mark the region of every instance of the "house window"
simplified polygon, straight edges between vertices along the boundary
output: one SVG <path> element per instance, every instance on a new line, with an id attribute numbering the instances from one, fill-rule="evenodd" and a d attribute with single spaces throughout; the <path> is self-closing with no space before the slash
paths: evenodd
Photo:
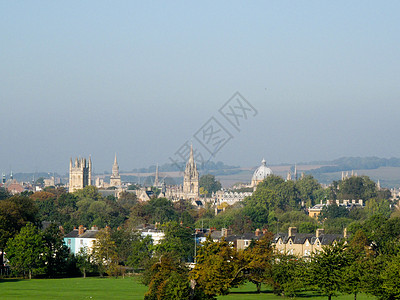
<path id="1" fill-rule="evenodd" d="M 80 245 L 83 245 L 83 239 L 80 240 Z"/>
<path id="2" fill-rule="evenodd" d="M 309 256 L 310 255 L 310 251 L 309 250 L 305 250 L 304 252 L 304 256 Z"/>
<path id="3" fill-rule="evenodd" d="M 68 245 L 71 245 L 71 239 L 68 239 L 67 241 Z"/>
<path id="4" fill-rule="evenodd" d="M 292 240 L 289 240 L 289 245 L 292 245 Z"/>
<path id="5" fill-rule="evenodd" d="M 245 246 L 248 246 L 249 244 L 250 243 L 246 240 L 247 241 L 244 241 Z"/>
<path id="6" fill-rule="evenodd" d="M 316 244 L 318 246 L 320 246 L 320 242 L 318 240 Z"/>

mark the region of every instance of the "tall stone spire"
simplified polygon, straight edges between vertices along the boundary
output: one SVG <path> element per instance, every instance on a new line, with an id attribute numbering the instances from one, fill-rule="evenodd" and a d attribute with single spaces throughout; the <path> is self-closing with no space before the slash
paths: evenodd
<path id="1" fill-rule="evenodd" d="M 110 177 L 110 185 L 113 186 L 120 186 L 121 184 L 121 178 L 119 172 L 119 168 L 117 160 L 117 156 L 115 152 L 115 154 L 114 163 L 112 169 L 112 174 Z"/>
<path id="2" fill-rule="evenodd" d="M 156 166 L 156 171 L 155 175 L 154 186 L 157 187 L 159 186 L 159 176 L 158 163 Z"/>
<path id="3" fill-rule="evenodd" d="M 183 192 L 185 196 L 186 199 L 193 199 L 198 198 L 199 194 L 199 173 L 198 173 L 195 161 L 194 160 L 193 147 L 191 144 L 190 155 L 189 160 L 188 160 L 184 174 Z"/>

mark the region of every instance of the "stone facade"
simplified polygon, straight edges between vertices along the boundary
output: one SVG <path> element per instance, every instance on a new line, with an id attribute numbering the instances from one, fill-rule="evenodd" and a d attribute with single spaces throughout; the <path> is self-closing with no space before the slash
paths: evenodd
<path id="1" fill-rule="evenodd" d="M 121 186 L 121 178 L 119 172 L 119 167 L 117 161 L 117 155 L 115 154 L 114 164 L 113 165 L 112 170 L 112 174 L 110 177 L 110 186 Z"/>
<path id="2" fill-rule="evenodd" d="M 190 155 L 189 159 L 186 165 L 186 168 L 184 173 L 183 192 L 185 198 L 188 199 L 194 199 L 199 197 L 199 174 L 197 170 L 196 164 L 194 160 L 193 152 L 193 148 L 191 145 Z"/>
<path id="3" fill-rule="evenodd" d="M 75 159 L 75 163 L 73 165 L 72 158 L 70 159 L 69 176 L 69 192 L 74 192 L 77 190 L 82 189 L 86 186 L 91 185 L 91 180 L 92 165 L 90 156 L 88 161 L 87 162 L 85 158 L 77 158 Z"/>
<path id="4" fill-rule="evenodd" d="M 278 253 L 292 255 L 299 257 L 310 257 L 314 253 L 318 253 L 323 251 L 323 246 L 330 245 L 336 242 L 346 239 L 346 229 L 343 235 L 337 234 L 325 234 L 323 229 L 317 229 L 315 234 L 305 234 L 297 233 L 297 227 L 289 227 L 288 234 L 277 234 L 274 238 L 273 243 L 272 243 Z"/>

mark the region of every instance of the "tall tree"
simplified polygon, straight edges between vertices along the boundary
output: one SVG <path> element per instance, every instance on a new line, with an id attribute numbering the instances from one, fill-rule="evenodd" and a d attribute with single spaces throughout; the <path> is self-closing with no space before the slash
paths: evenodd
<path id="1" fill-rule="evenodd" d="M 217 295 L 223 295 L 227 294 L 233 283 L 233 280 L 238 270 L 238 265 L 236 264 L 237 256 L 236 250 L 231 247 L 228 242 L 223 239 L 217 242 L 213 242 L 210 235 L 198 250 L 196 258 L 196 266 L 191 272 L 191 277 L 196 283 L 196 289 L 200 290 L 209 297 L 213 297 Z"/>
<path id="2" fill-rule="evenodd" d="M 27 223 L 16 236 L 8 241 L 6 249 L 7 257 L 13 269 L 20 274 L 24 274 L 28 273 L 30 279 L 32 278 L 32 274 L 43 272 L 45 267 L 45 257 L 42 255 L 48 251 L 41 233 L 38 230 L 32 223 Z"/>
<path id="3" fill-rule="evenodd" d="M 193 229 L 177 223 L 176 221 L 172 221 L 167 223 L 163 225 L 163 229 L 165 236 L 163 240 L 155 247 L 157 252 L 160 254 L 164 254 L 168 253 L 171 255 L 175 256 L 184 261 L 191 261 L 194 255 L 194 242 Z"/>
<path id="4" fill-rule="evenodd" d="M 46 251 L 44 253 L 44 258 L 46 261 L 46 266 L 45 271 L 47 276 L 51 277 L 55 277 L 62 274 L 66 271 L 69 254 L 68 247 L 64 244 L 63 239 L 63 235 L 58 226 L 53 223 L 44 231 L 44 242 Z"/>
<path id="5" fill-rule="evenodd" d="M 343 243 L 338 243 L 325 247 L 323 251 L 313 256 L 312 259 L 310 269 L 310 281 L 322 292 L 327 295 L 329 300 L 335 295 L 342 290 L 342 286 L 344 285 L 344 270 L 350 263 L 350 258 L 347 251 L 346 251 Z"/>
<path id="6" fill-rule="evenodd" d="M 199 187 L 202 188 L 207 197 L 212 195 L 211 194 L 217 191 L 221 190 L 222 186 L 220 182 L 216 180 L 215 176 L 210 174 L 205 174 L 207 175 L 202 175 L 199 179 Z"/>
<path id="7" fill-rule="evenodd" d="M 6 243 L 8 239 L 12 237 L 24 226 L 29 222 L 36 224 L 38 220 L 37 219 L 37 215 L 38 209 L 33 200 L 27 197 L 23 196 L 14 196 L 0 201 L 0 248 L 4 248 Z"/>
<path id="8" fill-rule="evenodd" d="M 256 285 L 258 294 L 261 289 L 261 284 L 272 284 L 272 265 L 273 249 L 271 244 L 272 238 L 272 233 L 268 232 L 258 240 L 252 242 L 248 248 L 243 251 L 239 251 L 237 261 L 238 267 L 236 273 L 233 278 L 232 283 L 241 282 L 248 280 Z"/>
<path id="9" fill-rule="evenodd" d="M 108 275 L 118 275 L 119 268 L 118 267 L 118 259 L 117 248 L 115 243 L 111 237 L 111 228 L 107 228 L 100 231 L 95 240 L 93 244 L 93 250 L 92 254 L 93 260 L 97 267 L 102 277 L 105 271 Z"/>
<path id="10" fill-rule="evenodd" d="M 173 300 L 177 299 L 188 300 L 190 299 L 191 290 L 189 284 L 188 275 L 188 271 L 179 261 L 168 255 L 161 255 L 154 263 L 148 271 L 150 279 L 149 288 L 144 297 L 145 300 Z"/>

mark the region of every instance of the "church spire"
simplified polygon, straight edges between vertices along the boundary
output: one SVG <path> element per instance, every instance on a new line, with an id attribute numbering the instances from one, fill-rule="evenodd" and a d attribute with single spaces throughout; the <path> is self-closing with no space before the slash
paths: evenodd
<path id="1" fill-rule="evenodd" d="M 117 160 L 117 154 L 115 153 L 114 165 L 118 165 Z"/>
<path id="2" fill-rule="evenodd" d="M 158 163 L 156 166 L 156 171 L 155 175 L 154 186 L 157 187 L 159 186 L 159 176 Z"/>

